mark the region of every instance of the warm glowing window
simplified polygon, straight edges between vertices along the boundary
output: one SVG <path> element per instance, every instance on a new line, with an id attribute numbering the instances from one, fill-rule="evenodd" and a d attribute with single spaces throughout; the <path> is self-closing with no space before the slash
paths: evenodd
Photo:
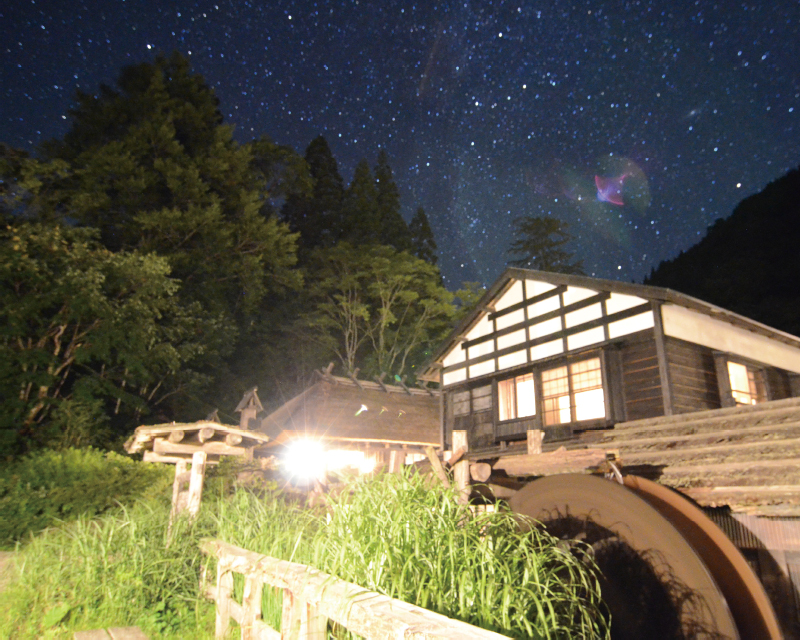
<path id="1" fill-rule="evenodd" d="M 761 376 L 761 372 L 745 365 L 729 361 L 727 364 L 731 389 L 734 401 L 738 404 L 756 404 L 766 400 L 766 395 L 765 390 Z"/>
<path id="2" fill-rule="evenodd" d="M 517 377 L 499 381 L 498 386 L 499 419 L 501 421 L 532 416 L 536 414 L 535 397 L 535 386 L 533 374 L 529 373 Z"/>
<path id="3" fill-rule="evenodd" d="M 602 418 L 606 415 L 600 358 L 592 358 L 542 372 L 543 415 L 545 425 L 551 425 Z"/>

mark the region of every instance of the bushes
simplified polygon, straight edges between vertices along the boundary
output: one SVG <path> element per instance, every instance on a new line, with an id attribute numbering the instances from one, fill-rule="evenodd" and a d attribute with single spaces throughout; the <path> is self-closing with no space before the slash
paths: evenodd
<path id="1" fill-rule="evenodd" d="M 162 495 L 168 498 L 167 488 L 172 481 L 172 468 L 165 465 L 142 463 L 112 452 L 105 453 L 92 449 L 68 449 L 61 451 L 43 450 L 26 456 L 4 467 L 0 474 L 0 546 L 8 546 L 31 532 L 37 532 L 57 521 L 74 519 L 80 515 L 93 516 L 101 514 L 120 504 L 130 504 L 135 498 Z"/>

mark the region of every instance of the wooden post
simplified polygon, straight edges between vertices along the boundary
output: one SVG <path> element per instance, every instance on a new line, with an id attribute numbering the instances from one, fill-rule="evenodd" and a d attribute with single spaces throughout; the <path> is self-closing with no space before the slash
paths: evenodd
<path id="1" fill-rule="evenodd" d="M 428 459 L 435 474 L 442 484 L 447 488 L 451 486 L 448 477 L 435 451 L 434 447 L 430 446 L 425 447 L 425 452 Z"/>
<path id="2" fill-rule="evenodd" d="M 318 613 L 318 608 L 315 604 L 308 603 L 306 609 L 306 634 L 304 637 L 310 640 L 327 640 L 328 636 L 327 630 L 328 622 L 328 618 Z"/>
<path id="3" fill-rule="evenodd" d="M 261 619 L 261 608 L 263 584 L 261 577 L 257 574 L 246 574 L 243 593 L 242 610 L 241 640 L 256 640 L 258 636 L 255 627 L 256 621 Z"/>
<path id="4" fill-rule="evenodd" d="M 542 444 L 545 434 L 543 430 L 532 429 L 527 431 L 527 453 L 530 455 L 542 453 Z"/>
<path id="5" fill-rule="evenodd" d="M 193 454 L 192 459 L 192 465 L 188 499 L 188 511 L 192 517 L 196 516 L 199 510 L 202 494 L 204 475 L 206 465 L 207 455 L 205 451 L 198 451 Z"/>
<path id="6" fill-rule="evenodd" d="M 220 558 L 217 565 L 216 609 L 215 626 L 215 637 L 219 639 L 226 638 L 229 632 L 230 622 L 231 600 L 233 588 L 233 577 L 232 573 Z"/>
<path id="7" fill-rule="evenodd" d="M 392 450 L 389 457 L 389 473 L 400 473 L 404 465 L 405 459 L 405 452 L 402 451 Z"/>
<path id="8" fill-rule="evenodd" d="M 456 463 L 453 469 L 455 484 L 459 491 L 459 503 L 464 504 L 468 503 L 470 491 L 470 480 L 469 461 L 462 459 Z M 468 452 L 468 439 L 466 430 L 453 430 L 452 440 L 453 439 L 452 445 L 454 451 L 461 449 Z"/>
<path id="9" fill-rule="evenodd" d="M 187 472 L 187 460 L 182 460 L 176 463 L 175 470 L 175 476 L 173 484 L 172 503 L 171 520 L 185 508 L 185 492 L 182 485 L 189 480 L 189 475 Z"/>
<path id="10" fill-rule="evenodd" d="M 302 609 L 304 603 L 296 597 L 289 588 L 284 589 L 281 625 L 281 640 L 299 640 L 304 637 L 302 633 L 303 612 Z"/>

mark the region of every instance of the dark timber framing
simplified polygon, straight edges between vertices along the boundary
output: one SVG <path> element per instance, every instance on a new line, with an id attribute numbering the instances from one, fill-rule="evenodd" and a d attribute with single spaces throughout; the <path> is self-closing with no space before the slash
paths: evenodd
<path id="1" fill-rule="evenodd" d="M 546 441 L 570 438 L 574 432 L 607 427 L 626 420 L 658 417 L 733 405 L 727 364 L 730 360 L 758 369 L 768 400 L 800 394 L 800 339 L 701 301 L 667 289 L 575 276 L 508 268 L 440 348 L 422 378 L 443 382 L 442 442 L 449 443 L 453 429 L 466 430 L 472 447 L 503 446 L 510 440 L 525 439 L 528 430 L 544 430 Z M 572 374 L 567 379 L 573 422 L 544 426 L 543 371 L 599 356 L 605 417 L 576 421 Z M 533 377 L 536 414 L 500 421 L 498 382 L 531 373 Z M 754 335 L 771 349 L 778 344 L 778 363 L 787 362 L 787 370 L 756 361 L 761 352 L 750 344 L 748 355 L 735 349 Z M 731 353 L 716 346 L 712 335 L 730 332 Z M 476 391 L 480 397 L 480 407 L 474 406 Z M 456 417 L 453 404 L 457 395 L 459 400 Z M 642 321 L 620 322 L 639 317 Z M 478 325 L 484 333 L 476 335 Z"/>

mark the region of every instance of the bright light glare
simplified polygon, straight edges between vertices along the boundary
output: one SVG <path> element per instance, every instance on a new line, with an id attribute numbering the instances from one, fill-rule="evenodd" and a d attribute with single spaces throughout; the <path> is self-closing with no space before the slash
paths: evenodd
<path id="1" fill-rule="evenodd" d="M 289 475 L 297 480 L 307 482 L 323 478 L 327 471 L 333 471 L 342 470 L 347 468 L 354 469 L 363 474 L 372 472 L 377 464 L 374 457 L 365 455 L 363 451 L 349 450 L 333 450 L 325 451 L 321 441 L 304 439 L 294 441 L 288 448 L 284 460 L 285 467 Z"/>
<path id="2" fill-rule="evenodd" d="M 289 474 L 296 479 L 308 481 L 323 477 L 325 470 L 325 454 L 321 442 L 314 440 L 298 440 L 290 443 L 284 459 L 284 464 Z"/>
<path id="3" fill-rule="evenodd" d="M 375 467 L 375 458 L 366 456 L 363 451 L 347 450 L 332 450 L 327 452 L 326 456 L 327 468 L 330 470 L 339 470 L 347 468 L 353 468 L 358 469 L 360 473 L 369 473 L 373 471 Z"/>

